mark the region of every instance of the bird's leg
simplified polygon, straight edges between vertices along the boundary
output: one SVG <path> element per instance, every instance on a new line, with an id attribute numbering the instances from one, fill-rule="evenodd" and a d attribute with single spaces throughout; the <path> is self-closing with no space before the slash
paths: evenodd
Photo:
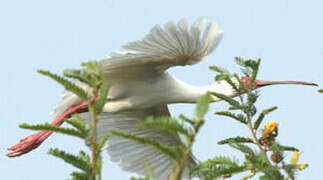
<path id="1" fill-rule="evenodd" d="M 8 149 L 12 151 L 8 153 L 7 154 L 8 157 L 16 157 L 22 155 L 31 151 L 39 146 L 45 139 L 49 137 L 52 133 L 51 131 L 41 131 L 39 132 L 31 135 L 23 139 L 18 143 Z M 60 116 L 50 123 L 51 125 L 55 126 L 59 126 L 64 122 L 64 118 L 69 118 L 73 113 L 77 113 L 88 112 L 88 102 L 84 101 L 83 102 L 71 106 L 64 111 Z"/>

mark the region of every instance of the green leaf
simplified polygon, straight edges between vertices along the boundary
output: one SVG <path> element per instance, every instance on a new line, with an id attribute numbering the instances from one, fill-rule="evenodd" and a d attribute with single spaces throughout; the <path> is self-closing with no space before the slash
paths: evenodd
<path id="1" fill-rule="evenodd" d="M 66 69 L 65 69 L 63 73 L 64 76 L 75 79 L 79 80 L 79 81 L 87 84 L 90 85 L 91 83 L 82 72 L 84 72 L 84 70 L 67 69 Z"/>
<path id="2" fill-rule="evenodd" d="M 236 120 L 241 123 L 246 124 L 247 124 L 247 121 L 243 114 L 239 114 L 237 115 L 228 111 L 218 111 L 220 112 L 216 112 L 215 114 L 228 117 L 232 118 Z"/>
<path id="3" fill-rule="evenodd" d="M 195 108 L 195 116 L 199 119 L 203 119 L 206 113 L 208 112 L 210 100 L 211 100 L 210 93 L 207 93 L 203 95 L 198 99 L 197 104 Z"/>
<path id="4" fill-rule="evenodd" d="M 276 152 L 285 151 L 298 151 L 300 150 L 296 148 L 291 146 L 286 146 L 282 145 L 275 141 L 273 141 L 269 147 L 269 149 L 267 150 Z"/>
<path id="5" fill-rule="evenodd" d="M 86 137 L 85 135 L 78 131 L 74 129 L 69 128 L 65 128 L 54 126 L 48 123 L 47 123 L 40 125 L 29 125 L 25 123 L 24 124 L 20 124 L 19 127 L 21 128 L 35 130 L 39 130 L 50 131 L 59 133 L 67 135 L 69 135 L 81 138 L 81 139 L 85 139 Z"/>
<path id="6" fill-rule="evenodd" d="M 101 140 L 97 146 L 96 151 L 97 149 L 97 154 L 99 154 L 99 151 L 100 153 L 102 149 L 108 139 L 110 135 L 111 134 L 105 134 L 103 138 Z"/>
<path id="7" fill-rule="evenodd" d="M 56 148 L 54 149 L 51 148 L 48 153 L 56 157 L 60 158 L 66 162 L 72 165 L 77 168 L 81 169 L 82 170 L 86 173 L 91 173 L 91 165 L 87 162 L 85 161 L 81 158 L 72 154 L 67 153 Z"/>
<path id="8" fill-rule="evenodd" d="M 193 134 L 193 130 L 190 128 L 188 128 L 184 127 L 184 124 L 179 122 L 178 120 L 170 117 L 161 117 L 155 118 L 151 116 L 148 116 L 145 121 L 139 125 L 139 128 L 152 128 L 167 132 L 173 135 L 179 140 L 180 140 L 177 133 L 179 133 L 183 134 L 187 136 L 191 136 Z"/>
<path id="9" fill-rule="evenodd" d="M 230 74 L 229 71 L 221 67 L 217 66 L 210 66 L 209 69 L 219 73 L 221 74 L 225 74 L 229 75 Z"/>
<path id="10" fill-rule="evenodd" d="M 219 141 L 218 144 L 220 145 L 232 143 L 254 143 L 253 139 L 249 138 L 247 138 L 238 136 L 233 138 L 229 138 Z"/>
<path id="11" fill-rule="evenodd" d="M 97 178 L 95 179 L 101 180 L 101 176 L 102 166 L 102 157 L 98 154 L 96 162 L 96 176 Z"/>
<path id="12" fill-rule="evenodd" d="M 100 83 L 102 79 L 102 71 L 100 63 L 96 61 L 87 61 L 89 62 L 84 62 L 80 64 L 84 67 L 85 67 L 85 74 L 87 74 L 87 79 L 92 82 L 96 82 Z M 93 87 L 99 85 L 97 84 L 93 84 Z"/>
<path id="13" fill-rule="evenodd" d="M 70 175 L 73 177 L 72 180 L 89 180 L 90 179 L 90 175 L 85 173 L 76 172 L 72 172 Z"/>
<path id="14" fill-rule="evenodd" d="M 109 85 L 107 83 L 103 83 L 100 88 L 99 97 L 98 101 L 96 102 L 95 107 L 96 114 L 100 114 L 102 111 L 105 104 L 107 100 L 108 91 L 109 89 Z"/>
<path id="15" fill-rule="evenodd" d="M 219 93 L 212 92 L 212 94 L 221 99 L 225 101 L 234 107 L 238 109 L 242 109 L 242 107 L 239 102 L 230 97 L 223 94 L 219 94 Z"/>
<path id="16" fill-rule="evenodd" d="M 319 93 L 323 93 L 323 89 L 319 89 L 318 91 Z"/>
<path id="17" fill-rule="evenodd" d="M 268 177 L 264 175 L 262 176 L 261 177 L 260 175 L 259 180 L 273 180 Z"/>
<path id="18" fill-rule="evenodd" d="M 252 73 L 251 70 L 252 72 L 252 68 L 249 67 L 247 62 L 241 58 L 239 57 L 235 57 L 235 60 L 238 65 L 242 67 L 241 70 L 244 74 L 245 76 L 250 77 Z"/>
<path id="19" fill-rule="evenodd" d="M 255 93 L 248 93 L 247 96 L 247 104 L 248 108 L 252 107 L 257 100 L 259 96 L 259 95 L 258 91 L 253 92 Z"/>
<path id="20" fill-rule="evenodd" d="M 131 177 L 131 180 L 149 180 L 149 179 L 145 177 L 145 178 L 138 177 L 138 178 L 135 177 Z"/>
<path id="21" fill-rule="evenodd" d="M 242 177 L 240 180 L 246 180 L 251 178 L 255 176 L 256 172 L 250 172 L 250 173 Z"/>
<path id="22" fill-rule="evenodd" d="M 262 112 L 257 119 L 254 124 L 254 129 L 255 129 L 257 130 L 262 122 L 265 116 L 271 112 L 279 108 L 277 106 L 273 106 L 273 107 L 263 110 Z"/>
<path id="23" fill-rule="evenodd" d="M 81 131 L 79 132 L 85 136 L 87 136 L 89 132 L 90 128 L 88 127 L 87 126 L 84 121 L 79 114 L 73 114 L 71 118 L 68 119 L 64 118 L 64 122 L 65 122 L 71 125 L 79 131 Z"/>
<path id="24" fill-rule="evenodd" d="M 239 166 L 238 161 L 229 157 L 219 156 L 221 157 L 216 157 L 205 162 L 199 164 L 194 168 L 192 169 L 191 174 L 201 176 L 206 180 L 210 180 L 218 178 L 226 178 L 230 177 L 235 174 L 239 173 L 246 170 L 244 166 Z"/>
<path id="25" fill-rule="evenodd" d="M 153 139 L 149 138 L 144 138 L 129 134 L 129 133 L 119 131 L 115 130 L 112 130 L 111 133 L 117 136 L 119 136 L 128 139 L 132 140 L 141 144 L 147 145 L 153 147 L 167 155 L 171 158 L 175 160 L 177 157 L 176 155 L 177 153 L 173 151 L 170 147 L 159 143 Z"/>
<path id="26" fill-rule="evenodd" d="M 238 150 L 246 154 L 253 155 L 255 154 L 254 150 L 252 149 L 248 146 L 244 145 L 240 143 L 229 143 L 229 146 Z"/>
<path id="27" fill-rule="evenodd" d="M 260 63 L 261 60 L 259 59 L 256 60 L 258 61 L 252 61 L 255 62 L 255 63 L 252 68 L 253 72 L 252 70 L 252 74 L 250 82 L 250 86 L 253 87 L 254 87 L 254 84 L 257 76 Z"/>
<path id="28" fill-rule="evenodd" d="M 250 90 L 242 81 L 240 77 L 236 74 L 234 74 L 235 79 L 239 82 L 239 89 L 240 89 L 244 90 L 242 91 L 248 93 L 250 92 Z"/>
<path id="29" fill-rule="evenodd" d="M 151 180 L 156 179 L 155 173 L 153 167 L 152 169 L 152 165 L 151 162 L 147 159 L 145 159 L 144 162 L 144 168 L 147 175 L 147 180 Z"/>
<path id="30" fill-rule="evenodd" d="M 55 74 L 52 74 L 52 73 L 48 71 L 38 70 L 38 74 L 39 73 L 43 75 L 47 76 L 51 78 L 57 82 L 64 86 L 65 89 L 74 93 L 84 100 L 86 100 L 88 99 L 88 95 L 87 94 L 83 89 L 66 79 L 65 78 Z"/>
<path id="31" fill-rule="evenodd" d="M 181 114 L 179 115 L 179 119 L 180 119 L 188 123 L 193 126 L 197 123 L 196 122 L 186 117 L 185 115 Z"/>

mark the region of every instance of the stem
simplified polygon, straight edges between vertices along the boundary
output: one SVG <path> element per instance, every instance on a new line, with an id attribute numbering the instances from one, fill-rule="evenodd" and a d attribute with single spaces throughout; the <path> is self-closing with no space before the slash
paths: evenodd
<path id="1" fill-rule="evenodd" d="M 188 145 L 185 151 L 184 155 L 180 161 L 176 161 L 175 164 L 176 164 L 176 168 L 172 177 L 172 180 L 180 180 L 183 169 L 190 155 L 192 146 L 196 136 L 200 128 L 204 123 L 204 121 L 202 120 L 200 121 L 199 121 L 195 128 L 195 131 L 193 135 L 188 138 Z"/>
<path id="2" fill-rule="evenodd" d="M 97 89 L 94 89 L 93 92 L 93 96 L 90 100 L 89 105 L 89 109 L 92 119 L 92 137 L 90 141 L 91 146 L 92 158 L 92 173 L 91 180 L 95 180 L 96 178 L 96 165 L 97 157 L 96 148 L 97 130 L 97 118 L 95 110 L 95 104 L 97 97 L 98 93 Z"/>
<path id="3" fill-rule="evenodd" d="M 243 99 L 241 95 L 239 95 L 239 97 L 242 107 L 243 105 L 243 110 L 246 115 L 247 115 L 247 119 L 248 123 L 247 122 L 248 127 L 250 130 L 252 134 L 252 136 L 256 144 L 260 150 L 261 151 L 263 152 L 265 156 L 269 163 L 270 165 L 271 163 L 267 155 L 267 150 L 263 148 L 257 137 L 255 130 L 253 127 L 252 122 L 252 118 L 249 112 L 247 112 L 245 104 Z"/>

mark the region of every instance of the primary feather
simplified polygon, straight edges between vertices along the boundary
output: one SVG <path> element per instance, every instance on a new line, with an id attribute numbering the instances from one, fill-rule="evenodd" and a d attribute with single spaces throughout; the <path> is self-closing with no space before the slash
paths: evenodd
<path id="1" fill-rule="evenodd" d="M 129 68 L 140 68 L 142 71 L 143 67 L 148 69 L 151 68 L 159 71 L 163 71 L 170 67 L 175 66 L 191 65 L 197 63 L 203 59 L 214 50 L 222 38 L 223 36 L 223 31 L 218 29 L 217 23 L 213 22 L 209 23 L 205 28 L 206 20 L 204 18 L 197 20 L 191 27 L 189 31 L 188 27 L 188 23 L 186 19 L 181 20 L 176 26 L 174 22 L 167 22 L 163 28 L 157 25 L 151 29 L 150 33 L 145 36 L 142 40 L 131 42 L 124 46 L 120 52 L 111 53 L 110 57 L 101 61 L 105 74 L 113 74 L 119 71 L 123 71 Z"/>

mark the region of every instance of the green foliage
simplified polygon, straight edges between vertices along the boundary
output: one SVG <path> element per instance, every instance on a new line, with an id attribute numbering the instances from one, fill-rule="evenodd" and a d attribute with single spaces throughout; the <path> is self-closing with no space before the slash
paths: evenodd
<path id="1" fill-rule="evenodd" d="M 237 114 L 227 111 L 219 111 L 215 113 L 215 114 L 223 116 L 229 117 L 236 120 L 241 123 L 246 124 L 247 124 L 247 121 L 243 114 Z"/>
<path id="2" fill-rule="evenodd" d="M 319 93 L 323 93 L 323 89 L 319 89 L 318 91 Z"/>
<path id="3" fill-rule="evenodd" d="M 219 178 L 226 178 L 230 177 L 235 174 L 238 173 L 242 172 L 246 170 L 246 167 L 243 165 L 239 165 L 238 160 L 234 159 L 229 158 L 231 157 L 219 156 L 202 163 L 201 163 L 190 172 L 194 175 L 200 175 L 202 176 L 204 180 L 211 180 Z"/>
<path id="4" fill-rule="evenodd" d="M 245 76 L 250 77 L 251 77 L 251 81 L 250 83 L 251 87 L 253 87 L 256 77 L 257 76 L 260 63 L 260 61 L 262 60 L 258 59 L 256 61 L 251 59 L 245 60 L 239 57 L 235 57 L 235 61 L 241 66 L 241 69 Z"/>
<path id="5" fill-rule="evenodd" d="M 49 154 L 59 158 L 82 171 L 80 172 L 71 172 L 71 180 L 101 180 L 102 159 L 101 154 L 104 145 L 108 139 L 109 134 L 105 135 L 97 145 L 96 136 L 96 132 L 94 131 L 97 121 L 94 121 L 101 112 L 107 100 L 107 96 L 109 88 L 109 84 L 104 80 L 100 64 L 95 61 L 91 61 L 81 64 L 85 69 L 79 70 L 73 70 L 69 69 L 64 71 L 64 77 L 45 71 L 39 70 L 38 72 L 53 79 L 65 87 L 65 89 L 72 92 L 89 103 L 89 110 L 93 110 L 92 119 L 94 123 L 90 132 L 90 125 L 85 123 L 83 119 L 77 114 L 73 114 L 71 118 L 67 119 L 65 117 L 64 122 L 68 123 L 73 128 L 64 128 L 51 125 L 47 123 L 42 125 L 35 125 L 21 124 L 20 127 L 23 128 L 35 130 L 39 130 L 56 132 L 67 135 L 77 137 L 83 139 L 86 145 L 92 153 L 92 157 L 83 151 L 80 151 L 78 155 L 74 155 L 58 149 L 50 149 Z M 89 87 L 88 90 L 93 92 L 88 92 L 71 82 L 73 81 L 78 81 L 84 83 L 84 86 Z M 66 80 L 71 77 L 72 81 Z"/>
<path id="6" fill-rule="evenodd" d="M 95 110 L 97 115 L 99 115 L 102 111 L 105 104 L 106 104 L 107 98 L 109 87 L 109 85 L 107 83 L 103 82 L 100 88 L 99 97 L 99 98 L 95 106 Z"/>
<path id="7" fill-rule="evenodd" d="M 139 178 L 131 177 L 131 180 L 151 180 L 147 178 L 146 177 L 144 178 Z"/>
<path id="8" fill-rule="evenodd" d="M 144 138 L 137 136 L 129 134 L 130 133 L 122 132 L 117 130 L 113 130 L 110 132 L 114 135 L 128 139 L 139 143 L 142 144 L 153 147 L 167 155 L 171 158 L 174 159 L 176 159 L 177 154 L 178 154 L 174 148 L 171 148 L 165 145 L 161 144 L 155 140 L 150 138 Z"/>
<path id="9" fill-rule="evenodd" d="M 210 66 L 210 70 L 212 70 L 218 73 L 219 73 L 219 74 L 215 76 L 215 80 L 218 81 L 229 79 L 231 76 L 228 70 L 225 69 L 217 66 Z"/>
<path id="10" fill-rule="evenodd" d="M 223 94 L 212 92 L 212 96 L 213 95 L 225 101 L 231 105 L 234 109 L 242 109 L 242 107 L 239 102 L 230 97 Z"/>
<path id="11" fill-rule="evenodd" d="M 71 118 L 69 119 L 65 118 L 64 121 L 65 122 L 69 124 L 75 128 L 79 133 L 83 135 L 87 135 L 89 133 L 90 129 L 90 127 L 84 123 L 82 118 L 77 114 L 73 114 Z"/>
<path id="12" fill-rule="evenodd" d="M 70 175 L 72 176 L 72 179 L 70 180 L 89 180 L 89 175 L 84 173 L 74 172 L 73 171 Z"/>
<path id="13" fill-rule="evenodd" d="M 103 148 L 103 147 L 106 143 L 110 135 L 111 134 L 106 134 L 101 140 L 99 143 L 98 145 L 97 143 L 97 149 L 96 147 L 97 152 L 95 152 L 99 155 L 101 151 Z"/>
<path id="14" fill-rule="evenodd" d="M 146 176 L 144 178 L 142 177 L 137 178 L 133 177 L 132 176 L 131 180 L 151 180 L 156 179 L 154 171 L 149 160 L 145 159 L 144 167 Z"/>
<path id="15" fill-rule="evenodd" d="M 208 112 L 209 108 L 209 104 L 211 99 L 210 94 L 211 93 L 206 93 L 206 94 L 201 96 L 198 100 L 195 108 L 195 115 L 197 119 L 197 121 L 200 121 L 205 115 Z"/>
<path id="16" fill-rule="evenodd" d="M 244 137 L 243 137 L 238 136 L 233 138 L 229 138 L 219 141 L 218 144 L 221 145 L 225 144 L 240 143 L 254 143 L 253 139 Z"/>
<path id="17" fill-rule="evenodd" d="M 87 174 L 90 174 L 92 169 L 91 167 L 90 160 L 89 162 L 90 157 L 83 152 L 78 156 L 71 154 L 65 152 L 58 149 L 50 149 L 48 153 L 56 157 L 58 157 L 62 159 L 66 162 L 83 171 Z"/>
<path id="18" fill-rule="evenodd" d="M 184 124 L 178 121 L 177 119 L 169 117 L 159 117 L 155 118 L 151 116 L 149 117 L 147 117 L 144 123 L 140 124 L 139 128 L 152 128 L 167 132 L 174 135 L 179 141 L 178 133 L 180 133 L 187 136 L 191 136 L 193 133 L 193 132 L 192 128 L 188 127 L 184 127 Z"/>
<path id="19" fill-rule="evenodd" d="M 278 152 L 289 151 L 298 151 L 300 150 L 296 148 L 291 146 L 284 146 L 280 144 L 277 142 L 273 141 L 268 147 L 268 151 Z"/>
<path id="20" fill-rule="evenodd" d="M 257 130 L 261 124 L 265 116 L 271 112 L 279 108 L 277 106 L 273 106 L 273 107 L 263 110 L 262 112 L 257 119 L 254 124 L 254 128 Z"/>
<path id="21" fill-rule="evenodd" d="M 84 90 L 68 80 L 63 77 L 60 76 L 52 73 L 48 71 L 38 70 L 38 74 L 39 73 L 43 75 L 47 76 L 51 78 L 63 86 L 64 86 L 65 89 L 74 93 L 80 97 L 81 98 L 85 100 L 89 99 L 87 94 Z"/>
<path id="22" fill-rule="evenodd" d="M 295 179 L 295 173 L 299 170 L 306 168 L 308 164 L 303 164 L 299 165 L 295 164 L 289 164 L 285 161 L 285 157 L 284 153 L 290 151 L 298 151 L 296 147 L 282 145 L 277 142 L 278 130 L 276 126 L 276 122 L 267 123 L 262 132 L 262 137 L 257 137 L 258 132 L 257 132 L 266 115 L 267 115 L 278 108 L 276 106 L 263 110 L 258 116 L 258 118 L 254 118 L 257 113 L 257 109 L 255 104 L 258 99 L 259 95 L 258 91 L 254 91 L 254 83 L 256 79 L 260 63 L 260 59 L 256 60 L 244 60 L 241 58 L 236 58 L 236 61 L 241 67 L 243 74 L 251 79 L 247 86 L 242 82 L 240 77 L 236 74 L 232 75 L 237 81 L 239 85 L 232 83 L 231 73 L 222 68 L 214 66 L 211 69 L 219 73 L 216 77 L 216 80 L 226 80 L 238 94 L 239 102 L 231 97 L 222 94 L 214 93 L 211 94 L 227 102 L 230 106 L 228 111 L 220 111 L 215 113 L 215 114 L 227 117 L 241 123 L 242 126 L 246 126 L 251 131 L 251 138 L 238 136 L 227 138 L 218 142 L 218 144 L 226 144 L 244 154 L 244 160 L 243 165 L 239 165 L 236 161 L 232 160 L 228 157 L 224 158 L 218 157 L 199 164 L 192 172 L 194 174 L 202 174 L 204 179 L 226 178 L 238 173 L 246 171 L 250 172 L 243 176 L 242 180 L 250 179 L 259 173 L 260 175 L 260 179 L 277 180 Z M 232 112 L 234 110 L 239 110 L 241 113 Z M 268 152 L 272 153 L 270 157 L 268 157 Z"/>
<path id="23" fill-rule="evenodd" d="M 86 138 L 85 137 L 85 135 L 78 131 L 74 129 L 70 128 L 65 128 L 54 126 L 48 123 L 47 123 L 40 125 L 29 125 L 25 123 L 24 124 L 20 124 L 19 127 L 21 128 L 33 130 L 42 130 L 55 132 L 64 134 L 73 136 L 78 137 L 82 139 Z"/>

